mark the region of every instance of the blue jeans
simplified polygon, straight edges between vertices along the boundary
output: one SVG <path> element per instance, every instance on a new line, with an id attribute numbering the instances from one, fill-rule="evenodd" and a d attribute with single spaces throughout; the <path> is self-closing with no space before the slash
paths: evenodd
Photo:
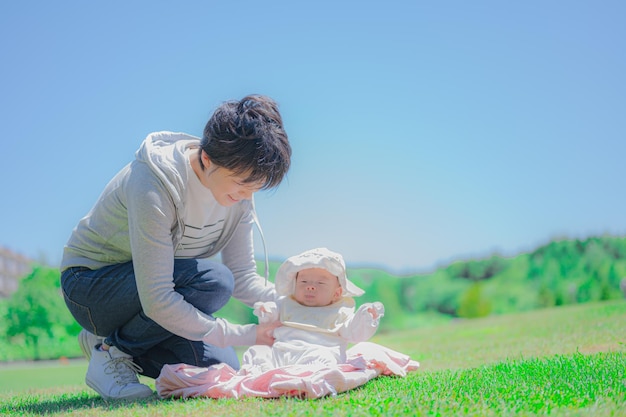
<path id="1" fill-rule="evenodd" d="M 92 270 L 82 267 L 73 267 L 64 271 L 61 276 L 62 291 L 69 310 L 79 324 L 86 330 L 99 336 L 105 337 L 105 343 L 133 356 L 135 362 L 143 368 L 142 374 L 154 378 L 158 376 L 164 364 L 184 363 L 202 367 L 206 367 L 218 363 L 226 363 L 235 369 L 239 369 L 239 361 L 233 347 L 221 348 L 198 341 L 187 340 L 168 331 L 146 316 L 142 309 L 137 290 L 132 262 L 128 262 Z M 206 260 L 186 259 L 175 259 L 173 275 L 175 290 L 184 296 L 186 301 L 205 313 L 211 315 L 223 307 L 231 297 L 234 286 L 234 279 L 231 271 L 222 264 Z"/>

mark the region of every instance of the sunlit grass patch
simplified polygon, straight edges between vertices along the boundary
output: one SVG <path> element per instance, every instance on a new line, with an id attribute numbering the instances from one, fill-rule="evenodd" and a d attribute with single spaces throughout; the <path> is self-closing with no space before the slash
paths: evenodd
<path id="1" fill-rule="evenodd" d="M 455 410 L 459 413 L 469 413 L 505 415 L 522 413 L 547 414 L 568 409 L 584 409 L 601 403 L 626 405 L 626 352 L 610 352 L 591 355 L 574 354 L 566 356 L 558 355 L 550 358 L 509 361 L 488 366 L 464 370 L 426 373 L 419 376 L 423 395 L 417 402 L 422 405 L 431 404 L 428 411 L 432 412 L 440 409 L 450 411 Z"/>
<path id="2" fill-rule="evenodd" d="M 106 402 L 82 384 L 86 363 L 82 371 L 69 366 L 35 367 L 0 370 L 0 383 L 6 389 L 19 383 L 23 386 L 30 386 L 29 390 L 0 393 L 0 415 L 39 416 L 43 415 L 120 416 L 270 416 L 316 417 L 397 416 L 586 416 L 603 417 L 624 415 L 626 408 L 626 335 L 624 327 L 626 316 L 626 302 L 608 302 L 455 322 L 439 326 L 377 335 L 376 342 L 407 354 L 424 364 L 423 368 L 404 377 L 379 377 L 358 388 L 336 396 L 313 400 L 286 398 L 270 400 L 251 398 L 237 400 L 198 398 L 186 400 L 161 400 L 155 398 L 133 402 Z M 38 385 L 55 379 L 72 385 Z"/>

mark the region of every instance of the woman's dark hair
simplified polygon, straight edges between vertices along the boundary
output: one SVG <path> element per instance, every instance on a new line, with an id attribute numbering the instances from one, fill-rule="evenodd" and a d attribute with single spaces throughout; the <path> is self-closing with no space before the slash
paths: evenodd
<path id="1" fill-rule="evenodd" d="M 259 95 L 249 95 L 238 101 L 227 101 L 217 108 L 206 125 L 201 142 L 201 147 L 207 154 L 212 163 L 218 166 L 232 171 L 236 176 L 245 176 L 245 183 L 263 183 L 262 189 L 268 189 L 278 186 L 290 167 L 291 149 L 277 105 L 270 97 Z"/>

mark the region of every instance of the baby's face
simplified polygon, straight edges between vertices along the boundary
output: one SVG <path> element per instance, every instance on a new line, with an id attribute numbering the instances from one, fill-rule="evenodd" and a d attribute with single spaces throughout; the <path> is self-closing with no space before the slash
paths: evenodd
<path id="1" fill-rule="evenodd" d="M 337 277 L 326 270 L 321 268 L 310 268 L 299 271 L 296 277 L 296 282 L 294 295 L 294 299 L 302 305 L 313 307 L 327 306 L 337 301 L 341 298 L 342 290 Z"/>

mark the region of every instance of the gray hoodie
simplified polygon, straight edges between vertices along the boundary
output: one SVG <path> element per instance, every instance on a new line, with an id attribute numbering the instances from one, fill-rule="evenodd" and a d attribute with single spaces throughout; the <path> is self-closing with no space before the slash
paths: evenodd
<path id="1" fill-rule="evenodd" d="M 184 231 L 185 196 L 187 189 L 187 165 L 189 161 L 185 153 L 190 147 L 199 147 L 200 139 L 183 133 L 157 132 L 149 135 L 136 153 L 136 159 L 120 171 L 109 183 L 90 212 L 78 223 L 64 249 L 61 270 L 74 266 L 82 266 L 95 269 L 132 260 L 140 299 L 145 314 L 170 332 L 190 340 L 201 340 L 221 347 L 233 345 L 249 346 L 256 342 L 255 325 L 236 325 L 219 318 L 215 319 L 203 313 L 187 302 L 174 290 L 173 277 L 174 254 Z M 202 257 L 210 257 L 221 252 L 222 261 L 232 272 L 235 279 L 234 297 L 249 306 L 258 301 L 271 301 L 276 298 L 273 284 L 267 284 L 256 272 L 253 247 L 253 228 L 256 218 L 252 201 L 242 200 L 229 208 L 221 237 Z"/>

